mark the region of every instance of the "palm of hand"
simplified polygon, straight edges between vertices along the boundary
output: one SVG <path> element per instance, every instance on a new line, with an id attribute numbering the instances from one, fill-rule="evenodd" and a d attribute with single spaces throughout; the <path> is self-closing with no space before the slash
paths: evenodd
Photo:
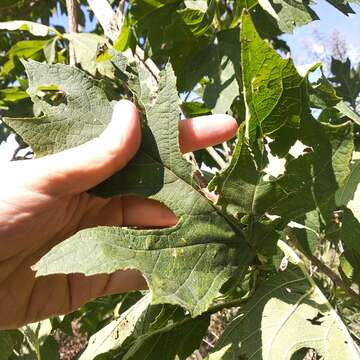
<path id="1" fill-rule="evenodd" d="M 1 325 L 7 328 L 14 327 L 55 314 L 67 313 L 77 308 L 89 299 L 112 293 L 144 288 L 146 285 L 140 274 L 134 271 L 120 271 L 111 275 L 99 275 L 91 277 L 85 277 L 79 274 L 59 275 L 36 278 L 30 267 L 39 260 L 54 245 L 72 235 L 82 228 L 104 225 L 123 225 L 123 199 L 113 199 L 107 200 L 94 197 L 85 193 L 60 197 L 45 197 L 41 194 L 27 192 L 21 203 L 15 202 L 1 202 L 1 216 L 14 219 L 12 226 L 17 230 L 3 233 L 7 240 L 1 243 L 0 282 L 0 313 Z M 16 192 L 20 195 L 18 186 Z"/>

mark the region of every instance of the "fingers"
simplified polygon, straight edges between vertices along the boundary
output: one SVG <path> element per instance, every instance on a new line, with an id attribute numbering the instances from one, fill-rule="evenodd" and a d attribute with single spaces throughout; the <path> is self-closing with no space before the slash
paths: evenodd
<path id="1" fill-rule="evenodd" d="M 141 273 L 138 271 L 128 269 L 130 270 L 123 270 L 117 271 L 110 275 L 110 279 L 102 295 L 101 296 L 114 294 L 132 291 L 139 290 L 144 290 L 148 288 L 147 284 Z"/>
<path id="2" fill-rule="evenodd" d="M 123 214 L 123 225 L 130 227 L 135 226 L 145 228 L 160 228 L 174 226 L 178 220 L 174 213 L 161 203 L 150 199 L 144 199 L 133 196 L 127 196 L 122 198 Z"/>
<path id="3" fill-rule="evenodd" d="M 32 189 L 48 194 L 54 193 L 59 194 L 80 193 L 94 186 L 109 177 L 118 170 L 125 166 L 138 150 L 141 140 L 141 132 L 139 115 L 135 105 L 128 101 L 123 100 L 118 102 L 114 109 L 112 120 L 104 132 L 97 138 L 74 148 L 28 162 L 22 162 L 20 168 L 29 165 L 31 174 L 27 174 L 27 185 L 30 184 Z"/>
<path id="4" fill-rule="evenodd" d="M 212 115 L 208 116 L 202 116 L 192 119 L 183 120 L 179 122 L 180 142 L 181 151 L 184 153 L 197 150 L 218 144 L 230 139 L 235 136 L 238 126 L 236 120 L 232 117 L 228 115 Z"/>
<path id="5" fill-rule="evenodd" d="M 72 301 L 67 306 L 65 312 L 74 311 L 82 305 L 95 298 L 113 294 L 117 294 L 127 292 L 147 289 L 147 284 L 141 273 L 136 270 L 129 269 L 125 270 L 118 270 L 111 274 L 101 274 L 90 276 L 86 276 L 82 274 L 70 274 L 65 276 L 67 290 L 70 294 L 66 297 Z M 46 277 L 37 279 L 38 283 L 42 279 L 46 283 Z M 60 277 L 64 280 L 64 275 Z M 60 310 L 60 313 L 64 312 Z"/>
<path id="6" fill-rule="evenodd" d="M 177 218 L 172 211 L 162 204 L 154 200 L 141 198 L 134 196 L 129 196 L 117 197 L 109 199 L 104 199 L 88 195 L 87 208 L 82 216 L 78 226 L 78 230 L 87 228 L 91 228 L 101 226 L 120 226 L 146 228 L 161 228 L 173 226 L 177 223 Z"/>
<path id="7" fill-rule="evenodd" d="M 146 282 L 141 273 L 136 270 L 128 269 L 126 270 L 118 270 L 111 274 L 102 274 L 90 276 L 86 276 L 82 274 L 70 274 L 65 276 L 68 294 L 67 298 L 70 299 L 70 303 L 66 304 L 68 308 L 56 312 L 60 313 L 74 311 L 87 302 L 95 298 L 109 295 L 141 290 L 146 290 L 148 287 Z M 41 277 L 36 281 L 41 281 Z M 47 277 L 44 278 L 45 282 Z"/>
<path id="8" fill-rule="evenodd" d="M 135 105 L 128 101 L 122 99 L 115 107 L 111 122 L 104 132 L 97 138 L 74 148 L 31 161 L 17 162 L 10 165 L 19 172 L 18 177 L 15 170 L 14 178 L 20 178 L 23 185 L 41 193 L 53 195 L 60 195 L 77 194 L 87 190 L 101 182 L 126 165 L 136 153 L 140 145 L 141 139 L 141 131 L 139 115 Z M 236 120 L 228 115 L 211 115 L 180 121 L 179 127 L 180 133 L 180 148 L 183 153 L 214 145 L 226 141 L 235 135 L 237 128 Z"/>

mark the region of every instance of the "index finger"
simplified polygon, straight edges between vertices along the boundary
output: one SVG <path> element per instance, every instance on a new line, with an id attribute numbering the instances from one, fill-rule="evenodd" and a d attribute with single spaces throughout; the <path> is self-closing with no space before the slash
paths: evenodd
<path id="1" fill-rule="evenodd" d="M 238 125 L 235 119 L 229 115 L 224 115 L 221 114 L 217 115 L 212 115 L 202 116 L 179 121 L 179 127 L 180 137 L 179 139 L 181 151 L 184 153 L 197 150 L 218 144 L 228 140 L 235 136 L 238 126 Z"/>

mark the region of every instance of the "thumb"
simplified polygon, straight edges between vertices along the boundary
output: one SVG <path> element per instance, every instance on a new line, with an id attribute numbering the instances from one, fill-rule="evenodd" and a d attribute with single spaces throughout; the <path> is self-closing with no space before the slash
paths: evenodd
<path id="1" fill-rule="evenodd" d="M 26 186 L 30 186 L 31 189 L 42 193 L 62 195 L 79 193 L 88 190 L 104 180 L 125 166 L 129 161 L 137 152 L 141 142 L 141 130 L 139 116 L 138 112 L 134 104 L 126 100 L 121 100 L 115 106 L 111 121 L 103 133 L 98 137 L 74 148 L 41 158 L 24 162 L 28 167 L 24 181 Z"/>

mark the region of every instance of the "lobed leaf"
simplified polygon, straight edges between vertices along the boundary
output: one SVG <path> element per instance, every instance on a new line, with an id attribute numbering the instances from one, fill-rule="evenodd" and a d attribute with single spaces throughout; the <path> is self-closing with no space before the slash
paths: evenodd
<path id="1" fill-rule="evenodd" d="M 215 352 L 224 349 L 221 359 L 226 360 L 230 359 L 249 358 L 256 360 L 291 359 L 296 352 L 304 348 L 314 349 L 318 354 L 328 360 L 342 359 L 347 360 L 359 359 L 359 354 L 353 341 L 345 326 L 320 290 L 311 279 L 299 259 L 290 257 L 290 261 L 298 264 L 301 269 L 291 266 L 283 272 L 275 274 L 261 283 L 253 297 L 241 308 L 240 313 L 227 327 L 216 346 Z"/>
<path id="2" fill-rule="evenodd" d="M 136 268 L 143 273 L 153 294 L 153 303 L 165 303 L 178 304 L 190 311 L 192 315 L 198 315 L 207 309 L 225 282 L 236 273 L 241 275 L 251 258 L 250 249 L 230 224 L 198 190 L 192 179 L 190 164 L 185 161 L 180 153 L 178 141 L 178 129 L 179 111 L 175 77 L 169 64 L 161 74 L 158 90 L 154 93 L 148 86 L 149 74 L 143 69 L 139 69 L 139 77 L 134 77 L 131 85 L 138 96 L 146 117 L 143 129 L 143 141 L 139 152 L 126 168 L 93 190 L 95 194 L 103 196 L 115 196 L 123 194 L 146 196 L 164 203 L 177 215 L 179 221 L 176 226 L 166 229 L 141 230 L 125 228 L 101 227 L 83 230 L 55 247 L 35 265 L 37 277 L 57 273 L 82 273 L 89 275 L 100 273 L 111 273 L 119 269 Z M 98 83 L 87 76 L 81 70 L 61 65 L 49 65 L 30 62 L 25 64 L 29 78 L 29 93 L 35 104 L 44 113 L 43 117 L 30 119 L 5 119 L 34 149 L 36 154 L 41 156 L 80 144 L 100 134 L 111 116 L 111 107 Z M 59 86 L 64 95 L 61 102 L 54 104 L 36 95 L 37 87 L 48 84 Z"/>
<path id="3" fill-rule="evenodd" d="M 269 82 L 265 74 L 271 78 L 272 65 L 276 74 L 280 65 L 289 66 L 289 62 L 280 58 L 269 46 L 258 37 L 249 17 L 245 12 L 243 19 L 242 38 L 247 43 L 242 52 L 243 60 L 243 74 L 248 113 L 247 118 L 238 131 L 238 141 L 230 163 L 227 168 L 215 176 L 209 186 L 219 194 L 218 204 L 228 213 L 240 220 L 246 215 L 258 221 L 266 214 L 281 216 L 285 221 L 294 220 L 325 204 L 345 181 L 350 172 L 349 167 L 354 146 L 352 127 L 350 123 L 335 126 L 317 121 L 310 115 L 307 102 L 302 103 L 301 98 L 307 99 L 307 95 L 302 86 L 302 78 L 297 74 L 295 68 L 292 74 L 295 87 L 283 92 L 282 82 L 289 78 L 286 72 L 276 76 L 275 82 Z M 276 130 L 287 122 L 295 119 L 299 120 L 296 138 L 305 146 L 306 152 L 297 158 L 287 157 L 286 172 L 278 178 L 269 178 L 264 170 L 267 164 L 267 153 L 263 143 L 264 123 L 268 123 L 265 128 Z M 263 128 L 262 132 L 257 134 L 258 125 Z M 284 133 L 275 133 L 275 140 Z M 295 89 L 299 98 L 293 98 Z M 261 137 L 256 141 L 256 136 Z M 270 54 L 268 58 L 265 54 Z"/>

